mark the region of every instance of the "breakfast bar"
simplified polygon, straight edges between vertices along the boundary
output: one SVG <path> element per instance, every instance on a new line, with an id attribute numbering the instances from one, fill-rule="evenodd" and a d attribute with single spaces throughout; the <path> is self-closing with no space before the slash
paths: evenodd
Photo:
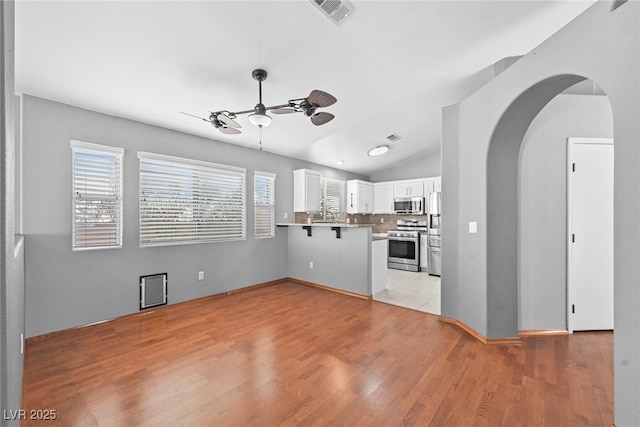
<path id="1" fill-rule="evenodd" d="M 386 280 L 386 265 L 387 249 L 386 240 L 372 235 L 372 227 L 368 225 L 324 222 L 320 223 L 280 223 L 276 226 L 288 228 L 288 276 L 294 279 L 369 298 L 374 294 L 384 289 Z"/>

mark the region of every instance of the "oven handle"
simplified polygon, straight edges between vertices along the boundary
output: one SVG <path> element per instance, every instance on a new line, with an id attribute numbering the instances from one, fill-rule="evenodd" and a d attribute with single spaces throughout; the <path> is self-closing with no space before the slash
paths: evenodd
<path id="1" fill-rule="evenodd" d="M 388 240 L 391 241 L 409 241 L 417 243 L 419 242 L 419 238 L 401 237 L 388 237 Z"/>

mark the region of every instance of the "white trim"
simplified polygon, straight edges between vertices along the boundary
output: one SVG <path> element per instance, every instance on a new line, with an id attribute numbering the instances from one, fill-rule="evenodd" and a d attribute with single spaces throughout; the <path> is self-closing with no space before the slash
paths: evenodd
<path id="1" fill-rule="evenodd" d="M 125 151 L 123 148 L 91 143 L 75 140 L 71 140 L 70 145 L 73 150 L 82 150 L 93 151 L 112 154 L 116 155 L 123 156 Z"/>
<path id="2" fill-rule="evenodd" d="M 275 173 L 274 173 L 259 171 L 255 170 L 257 171 L 254 171 L 254 175 L 270 178 L 274 179 L 275 180 L 277 176 Z"/>
<path id="3" fill-rule="evenodd" d="M 180 163 L 200 167 L 224 169 L 231 171 L 241 172 L 246 174 L 246 168 L 238 167 L 204 161 L 191 159 L 172 156 L 147 152 L 137 151 L 137 157 L 142 160 L 152 160 L 158 162 L 163 162 L 171 164 Z"/>

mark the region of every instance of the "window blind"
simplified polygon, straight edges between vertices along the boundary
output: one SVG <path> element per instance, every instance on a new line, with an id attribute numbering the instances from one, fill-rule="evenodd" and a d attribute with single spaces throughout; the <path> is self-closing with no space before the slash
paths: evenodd
<path id="1" fill-rule="evenodd" d="M 72 249 L 77 250 L 122 247 L 122 158 L 124 153 L 124 149 L 77 141 L 71 141 L 72 156 L 73 206 Z"/>
<path id="2" fill-rule="evenodd" d="M 321 177 L 321 204 L 320 211 L 314 215 L 314 219 L 319 220 L 341 220 L 344 209 L 344 189 L 345 183 L 344 181 Z"/>
<path id="3" fill-rule="evenodd" d="M 150 153 L 139 152 L 139 220 L 140 246 L 147 246 L 237 240 L 245 239 L 245 177 L 246 173 L 245 169 L 205 162 Z"/>
<path id="4" fill-rule="evenodd" d="M 275 175 L 270 173 L 256 171 L 254 174 L 254 237 L 259 238 L 269 238 L 275 236 Z"/>

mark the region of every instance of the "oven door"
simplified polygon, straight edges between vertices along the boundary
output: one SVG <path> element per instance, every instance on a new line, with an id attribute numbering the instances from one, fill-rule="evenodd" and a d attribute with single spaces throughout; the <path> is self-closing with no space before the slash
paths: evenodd
<path id="1" fill-rule="evenodd" d="M 415 271 L 419 270 L 420 251 L 419 238 L 389 237 L 388 240 L 388 267 Z"/>

